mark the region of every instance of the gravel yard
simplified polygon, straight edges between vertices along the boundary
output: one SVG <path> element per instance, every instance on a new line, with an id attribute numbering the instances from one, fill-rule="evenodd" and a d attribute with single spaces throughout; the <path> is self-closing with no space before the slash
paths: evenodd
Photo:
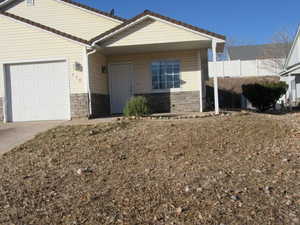
<path id="1" fill-rule="evenodd" d="M 45 225 L 49 224 L 82 225 L 106 224 L 135 225 L 143 224 L 156 225 L 222 225 L 272 225 L 283 224 L 300 225 L 300 114 L 290 114 L 279 116 L 274 116 L 259 114 L 237 114 L 228 116 L 181 120 L 161 120 L 121 121 L 95 125 L 63 126 L 55 128 L 39 135 L 34 139 L 4 155 L 0 160 L 0 225 L 27 224 Z"/>

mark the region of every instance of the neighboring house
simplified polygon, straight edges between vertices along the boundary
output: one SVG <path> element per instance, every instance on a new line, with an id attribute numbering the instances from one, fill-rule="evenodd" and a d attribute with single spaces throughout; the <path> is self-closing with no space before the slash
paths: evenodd
<path id="1" fill-rule="evenodd" d="M 277 76 L 281 72 L 286 58 L 290 48 L 291 48 L 291 44 L 287 43 L 279 43 L 275 44 L 253 45 L 238 46 L 226 47 L 226 56 L 227 60 L 220 61 L 216 62 L 209 62 L 209 76 L 212 77 L 216 75 L 219 77 L 250 77 L 273 76 Z"/>
<path id="2" fill-rule="evenodd" d="M 220 103 L 220 107 L 225 108 L 253 108 L 250 103 L 242 94 L 241 88 L 243 84 L 268 81 L 279 81 L 279 74 L 282 70 L 286 58 L 291 47 L 291 43 L 280 43 L 276 44 L 252 45 L 226 47 L 225 51 L 227 60 L 213 62 L 209 62 L 209 78 L 216 76 L 220 78 L 219 93 Z M 207 82 L 209 91 L 207 93 L 207 99 L 208 103 L 211 102 L 212 96 L 211 86 L 212 82 Z"/>
<path id="3" fill-rule="evenodd" d="M 0 68 L 0 117 L 7 121 L 58 120 L 66 120 L 77 117 L 94 117 L 104 115 L 122 113 L 123 108 L 129 98 L 135 95 L 142 95 L 148 98 L 154 112 L 168 112 L 201 111 L 206 108 L 206 94 L 204 82 L 208 77 L 208 49 L 213 49 L 214 59 L 217 51 L 223 51 L 226 37 L 149 11 L 144 12 L 129 20 L 124 19 L 69 0 L 7 0 L 0 3 Z"/>
<path id="4" fill-rule="evenodd" d="M 232 46 L 227 48 L 228 61 L 229 60 L 240 60 L 244 61 L 249 60 L 263 59 L 278 58 L 285 59 L 291 46 L 291 44 L 287 43 L 276 43 L 272 44 L 252 45 L 236 46 Z"/>
<path id="5" fill-rule="evenodd" d="M 294 39 L 293 44 L 289 53 L 286 61 L 285 62 L 283 71 L 280 73 L 281 77 L 281 81 L 282 80 L 286 81 L 289 85 L 289 89 L 288 92 L 286 96 L 286 100 L 294 105 L 298 105 L 300 102 L 300 25 Z"/>

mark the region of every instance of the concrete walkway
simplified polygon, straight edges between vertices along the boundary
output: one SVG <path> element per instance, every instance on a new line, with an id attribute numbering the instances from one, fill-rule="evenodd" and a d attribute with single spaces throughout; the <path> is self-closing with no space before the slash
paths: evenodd
<path id="1" fill-rule="evenodd" d="M 43 121 L 39 122 L 30 122 L 14 123 L 10 123 L 4 124 L 0 123 L 0 156 L 5 153 L 9 151 L 13 148 L 31 139 L 36 135 L 41 132 L 47 131 L 47 130 L 62 124 L 66 122 L 64 121 Z"/>

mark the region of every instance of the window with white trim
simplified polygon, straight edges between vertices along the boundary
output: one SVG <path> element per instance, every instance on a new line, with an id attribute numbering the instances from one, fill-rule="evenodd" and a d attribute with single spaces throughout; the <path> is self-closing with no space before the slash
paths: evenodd
<path id="1" fill-rule="evenodd" d="M 34 0 L 26 0 L 27 7 L 28 6 L 33 6 L 34 4 Z"/>
<path id="2" fill-rule="evenodd" d="M 152 78 L 152 89 L 154 90 L 171 89 L 176 88 L 180 88 L 181 84 L 180 79 L 180 64 L 179 60 L 159 60 L 161 61 L 156 61 L 152 62 L 151 66 Z"/>

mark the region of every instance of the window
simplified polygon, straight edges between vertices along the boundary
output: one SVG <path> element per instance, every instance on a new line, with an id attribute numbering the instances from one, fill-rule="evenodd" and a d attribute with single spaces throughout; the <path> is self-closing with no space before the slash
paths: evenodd
<path id="1" fill-rule="evenodd" d="M 27 7 L 28 6 L 33 6 L 34 4 L 34 0 L 26 0 Z"/>
<path id="2" fill-rule="evenodd" d="M 163 89 L 180 88 L 180 62 L 177 60 L 166 60 L 162 61 L 156 61 L 151 64 L 152 80 L 152 89 L 156 90 Z"/>

